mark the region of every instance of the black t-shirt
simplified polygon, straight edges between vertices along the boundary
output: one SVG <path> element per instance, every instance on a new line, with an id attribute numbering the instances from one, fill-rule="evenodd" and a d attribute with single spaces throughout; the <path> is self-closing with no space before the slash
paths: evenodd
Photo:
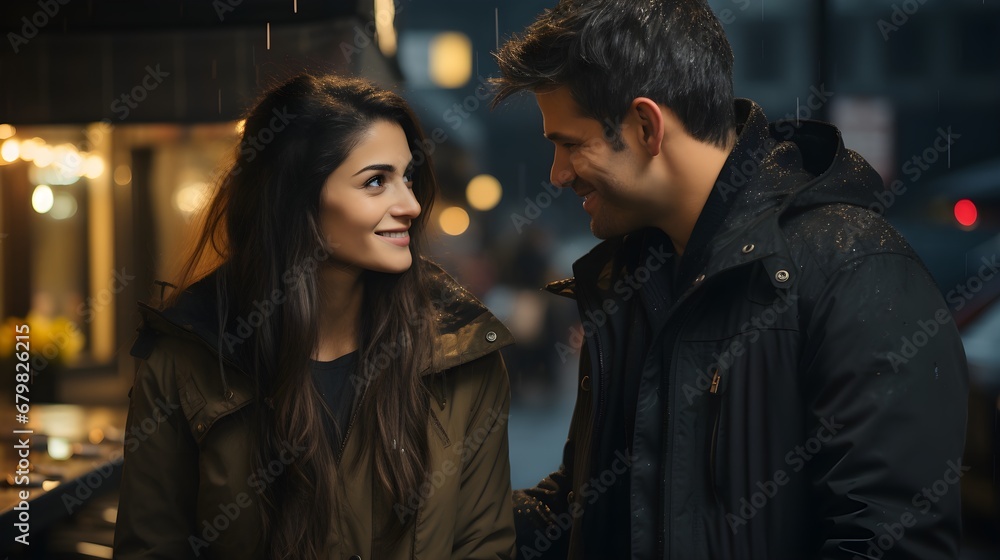
<path id="1" fill-rule="evenodd" d="M 321 362 L 310 359 L 310 364 L 314 383 L 333 415 L 333 422 L 327 422 L 327 429 L 331 443 L 338 457 L 352 412 L 356 393 L 356 384 L 351 380 L 356 377 L 357 350 L 331 361 Z"/>

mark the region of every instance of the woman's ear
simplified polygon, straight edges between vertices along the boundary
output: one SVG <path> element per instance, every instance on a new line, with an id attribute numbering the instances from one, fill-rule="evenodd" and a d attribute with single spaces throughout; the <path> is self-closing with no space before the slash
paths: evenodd
<path id="1" fill-rule="evenodd" d="M 633 100 L 631 110 L 638 120 L 639 140 L 650 156 L 655 157 L 660 153 L 665 130 L 664 116 L 661 107 L 651 99 L 644 97 L 640 97 Z"/>

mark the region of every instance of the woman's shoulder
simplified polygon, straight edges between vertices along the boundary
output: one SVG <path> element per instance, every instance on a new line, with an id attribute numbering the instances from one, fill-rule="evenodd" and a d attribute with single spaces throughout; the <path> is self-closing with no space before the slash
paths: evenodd
<path id="1" fill-rule="evenodd" d="M 514 343 L 513 336 L 504 324 L 481 302 L 438 265 L 425 259 L 424 265 L 429 273 L 432 305 L 435 311 L 435 341 L 433 348 L 432 370 L 438 372 L 459 366 L 470 364 L 477 366 L 498 361 L 500 349 Z"/>
<path id="2" fill-rule="evenodd" d="M 176 397 L 184 405 L 186 416 L 190 419 L 195 418 L 201 409 L 219 409 L 213 403 L 225 401 L 225 409 L 234 407 L 249 399 L 251 394 L 248 381 L 233 353 L 226 351 L 227 343 L 211 332 L 210 321 L 196 315 L 181 312 L 187 306 L 178 306 L 162 310 L 140 302 L 139 307 L 142 321 L 130 351 L 131 355 L 142 362 L 138 364 L 135 382 L 151 384 Z"/>

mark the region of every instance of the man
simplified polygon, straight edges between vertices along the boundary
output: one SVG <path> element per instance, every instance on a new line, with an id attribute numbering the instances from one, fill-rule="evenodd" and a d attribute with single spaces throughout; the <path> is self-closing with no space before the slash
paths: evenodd
<path id="1" fill-rule="evenodd" d="M 879 175 L 857 154 L 845 148 L 835 127 L 812 121 L 768 123 L 758 104 L 732 96 L 732 52 L 720 23 L 703 0 L 564 0 L 499 49 L 496 104 L 519 91 L 533 92 L 543 117 L 545 136 L 556 145 L 550 180 L 582 197 L 593 234 L 604 241 L 573 265 L 574 278 L 552 284 L 549 290 L 577 299 L 585 333 L 577 403 L 560 468 L 531 489 L 515 492 L 519 558 L 622 559 L 956 559 L 960 532 L 959 482 L 966 423 L 967 367 L 958 331 L 933 280 L 910 246 L 871 206 L 883 185 Z"/>

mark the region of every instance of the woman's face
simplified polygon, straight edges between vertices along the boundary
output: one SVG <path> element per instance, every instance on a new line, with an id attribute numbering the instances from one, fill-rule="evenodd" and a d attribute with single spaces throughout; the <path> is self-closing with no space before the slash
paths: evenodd
<path id="1" fill-rule="evenodd" d="M 361 140 L 343 163 L 327 178 L 320 195 L 320 226 L 330 248 L 332 257 L 340 263 L 378 272 L 402 273 L 412 265 L 409 229 L 422 210 L 413 193 L 411 153 L 403 130 L 398 124 L 388 121 L 378 121 L 362 134 Z"/>

